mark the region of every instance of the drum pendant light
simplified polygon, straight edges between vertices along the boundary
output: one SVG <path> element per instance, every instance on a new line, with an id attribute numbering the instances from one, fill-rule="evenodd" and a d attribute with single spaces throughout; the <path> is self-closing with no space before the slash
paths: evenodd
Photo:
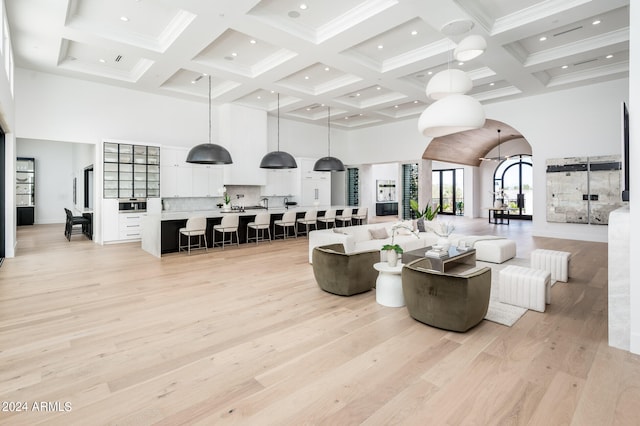
<path id="1" fill-rule="evenodd" d="M 330 172 L 333 171 L 345 171 L 345 167 L 341 160 L 337 158 L 330 155 L 330 107 L 328 107 L 328 156 L 320 158 L 314 165 L 314 171 Z"/>
<path id="2" fill-rule="evenodd" d="M 208 91 L 209 113 L 209 132 L 208 143 L 200 144 L 193 147 L 189 152 L 186 159 L 186 163 L 205 164 L 232 164 L 232 160 L 229 151 L 225 148 L 223 146 L 211 143 L 211 77 L 209 74 L 208 79 Z"/>
<path id="3" fill-rule="evenodd" d="M 297 168 L 297 164 L 293 156 L 286 152 L 279 150 L 280 140 L 280 111 L 279 92 L 277 98 L 277 151 L 273 151 L 266 154 L 262 159 L 260 164 L 260 168 L 269 169 L 288 169 Z"/>

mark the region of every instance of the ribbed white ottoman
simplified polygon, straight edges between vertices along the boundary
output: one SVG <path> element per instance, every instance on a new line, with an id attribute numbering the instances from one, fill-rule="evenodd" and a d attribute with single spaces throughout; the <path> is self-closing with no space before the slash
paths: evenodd
<path id="1" fill-rule="evenodd" d="M 499 272 L 499 301 L 505 303 L 523 307 L 541 312 L 545 312 L 546 304 L 550 303 L 550 292 L 551 276 L 549 272 L 544 270 L 511 265 L 506 267 Z"/>
<path id="2" fill-rule="evenodd" d="M 535 249 L 531 255 L 531 268 L 545 270 L 551 273 L 551 279 L 556 281 L 568 282 L 568 274 L 570 253 L 567 252 L 543 249 Z"/>

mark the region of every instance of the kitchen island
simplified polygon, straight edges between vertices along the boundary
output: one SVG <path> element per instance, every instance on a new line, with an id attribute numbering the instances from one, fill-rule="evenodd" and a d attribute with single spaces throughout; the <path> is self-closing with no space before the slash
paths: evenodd
<path id="1" fill-rule="evenodd" d="M 143 218 L 142 223 L 141 241 L 142 249 L 157 257 L 169 253 L 178 251 L 178 235 L 179 229 L 184 227 L 188 218 L 198 216 L 203 216 L 207 218 L 206 236 L 209 248 L 213 246 L 213 226 L 220 223 L 223 216 L 232 214 L 240 216 L 238 230 L 239 240 L 241 244 L 246 242 L 246 232 L 247 224 L 255 219 L 256 214 L 266 211 L 271 214 L 271 222 L 270 227 L 273 233 L 273 222 L 282 218 L 283 214 L 288 211 L 296 211 L 296 218 L 302 218 L 309 209 L 317 209 L 319 217 L 323 216 L 325 211 L 331 208 L 336 209 L 337 214 L 341 213 L 345 206 L 293 206 L 288 208 L 280 207 L 265 209 L 247 209 L 243 211 L 224 211 L 220 209 L 196 211 L 164 211 L 160 214 L 149 214 Z"/>

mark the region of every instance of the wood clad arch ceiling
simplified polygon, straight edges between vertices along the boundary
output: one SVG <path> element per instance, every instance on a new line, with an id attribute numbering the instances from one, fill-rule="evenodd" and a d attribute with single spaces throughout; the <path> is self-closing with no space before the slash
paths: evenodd
<path id="1" fill-rule="evenodd" d="M 494 148 L 498 146 L 498 134 L 497 129 L 501 129 L 500 142 L 503 143 L 515 139 L 524 138 L 521 134 L 511 126 L 499 121 L 487 119 L 483 128 L 466 131 L 439 137 L 432 139 L 422 155 L 423 159 L 433 160 L 473 166 L 479 166 L 481 162 L 480 157 L 485 157 Z"/>

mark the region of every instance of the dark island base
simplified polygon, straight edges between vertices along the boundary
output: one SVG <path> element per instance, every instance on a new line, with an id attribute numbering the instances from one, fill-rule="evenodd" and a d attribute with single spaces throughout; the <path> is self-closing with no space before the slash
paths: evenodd
<path id="1" fill-rule="evenodd" d="M 186 226 L 186 219 L 178 220 L 163 220 L 161 223 L 161 254 L 178 252 L 178 234 L 180 229 Z M 240 244 L 247 243 L 247 224 L 255 220 L 255 215 L 244 215 L 239 217 L 238 235 Z M 207 218 L 207 225 L 206 234 L 208 247 L 213 247 L 213 226 L 221 223 L 222 218 Z M 274 221 L 282 219 L 283 213 L 271 213 L 271 218 L 270 227 L 272 235 L 272 239 L 274 239 L 273 230 Z M 296 218 L 304 218 L 305 212 L 298 212 Z M 325 210 L 318 210 L 318 217 L 324 216 Z M 304 225 L 299 225 L 298 231 L 304 231 Z M 289 229 L 289 236 L 293 237 L 294 233 L 292 229 Z M 220 242 L 222 234 L 218 233 L 217 237 Z M 254 231 L 250 229 L 252 239 L 254 236 Z M 341 214 L 343 210 L 337 210 L 337 214 Z M 186 244 L 186 237 L 182 242 Z M 227 233 L 226 238 L 230 238 Z M 277 237 L 282 239 L 282 236 Z"/>

